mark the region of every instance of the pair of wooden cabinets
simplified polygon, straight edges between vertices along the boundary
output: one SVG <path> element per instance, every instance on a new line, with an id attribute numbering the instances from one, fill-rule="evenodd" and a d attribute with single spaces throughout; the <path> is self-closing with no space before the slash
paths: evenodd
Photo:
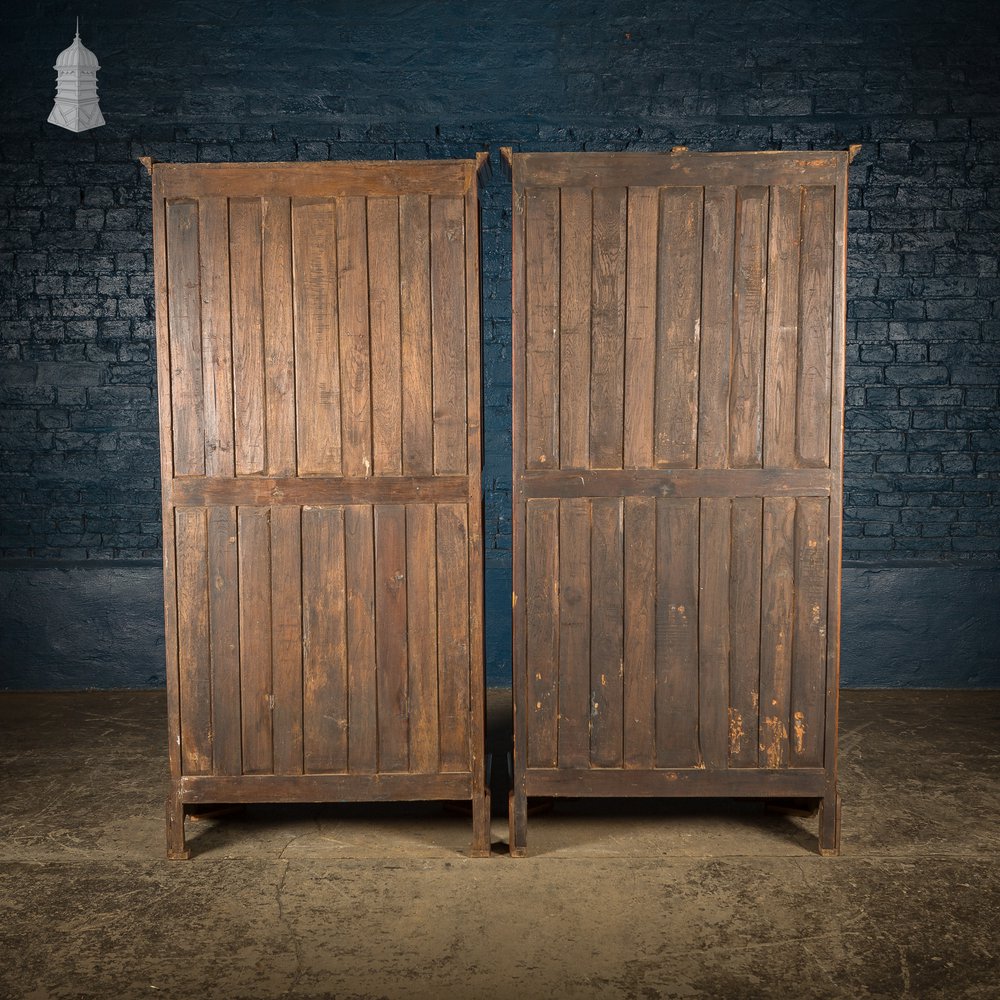
<path id="1" fill-rule="evenodd" d="M 510 805 L 512 854 L 525 853 L 527 796 L 711 795 L 803 800 L 820 806 L 820 850 L 837 848 L 836 743 L 847 153 L 681 154 L 513 154 L 514 779 Z M 167 811 L 169 856 L 185 858 L 184 812 L 206 803 L 447 799 L 472 801 L 474 855 L 488 855 L 490 800 L 485 773 L 478 183 L 479 162 L 151 166 L 153 179 L 171 787 Z"/>

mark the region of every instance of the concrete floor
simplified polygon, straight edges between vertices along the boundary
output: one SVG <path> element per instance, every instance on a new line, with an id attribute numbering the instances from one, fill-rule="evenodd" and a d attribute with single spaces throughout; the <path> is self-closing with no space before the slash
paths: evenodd
<path id="1" fill-rule="evenodd" d="M 253 807 L 234 817 L 188 824 L 193 861 L 164 861 L 165 706 L 161 693 L 6 694 L 0 703 L 0 997 L 23 998 L 396 998 L 627 998 L 1000 997 L 1000 693 L 844 692 L 842 710 L 843 855 L 829 860 L 815 855 L 815 820 L 767 814 L 758 803 L 702 801 L 563 802 L 530 822 L 528 859 L 506 857 L 506 816 L 495 816 L 493 859 L 468 859 L 469 820 L 438 805 Z M 509 745 L 509 695 L 491 696 L 491 745 L 499 763 Z M 504 766 L 495 775 L 494 802 L 504 806 Z"/>

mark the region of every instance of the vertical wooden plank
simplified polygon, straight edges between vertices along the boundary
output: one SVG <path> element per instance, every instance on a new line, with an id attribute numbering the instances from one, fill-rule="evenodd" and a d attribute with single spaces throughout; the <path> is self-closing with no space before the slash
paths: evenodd
<path id="1" fill-rule="evenodd" d="M 531 265 L 526 272 L 526 315 L 525 428 L 527 469 L 559 468 L 559 376 L 560 234 L 559 190 L 555 188 L 529 188 L 525 193 L 525 232 L 526 254 Z"/>
<path id="2" fill-rule="evenodd" d="M 793 649 L 794 567 L 794 542 L 795 498 L 768 498 L 763 501 L 761 610 L 761 677 L 759 723 L 759 765 L 768 768 L 785 767 L 789 761 L 789 723 L 791 670 Z"/>
<path id="3" fill-rule="evenodd" d="M 699 733 L 702 762 L 708 768 L 725 768 L 728 764 L 729 734 L 731 622 L 730 618 L 731 518 L 732 501 L 728 498 L 703 498 L 701 502 L 699 573 L 700 580 L 699 607 Z"/>
<path id="4" fill-rule="evenodd" d="M 432 369 L 434 431 L 434 472 L 440 474 L 463 474 L 468 469 L 466 358 L 466 331 L 464 202 L 458 197 L 433 196 L 430 207 L 431 227 Z"/>
<path id="5" fill-rule="evenodd" d="M 351 505 L 344 509 L 346 611 L 348 706 L 348 765 L 352 773 L 375 773 L 378 768 L 378 727 L 379 697 L 376 656 L 374 537 L 373 507 L 369 505 Z"/>
<path id="6" fill-rule="evenodd" d="M 791 705 L 790 762 L 792 766 L 822 767 L 824 758 L 824 728 L 825 666 L 827 647 L 828 502 L 825 498 L 804 498 L 797 501 L 795 520 L 794 617 L 794 629 L 790 701 Z"/>
<path id="7" fill-rule="evenodd" d="M 801 187 L 773 187 L 770 196 L 765 347 L 764 416 L 764 466 L 774 468 L 795 467 L 795 425 L 791 415 L 796 412 L 796 376 L 798 344 L 798 300 Z"/>
<path id="8" fill-rule="evenodd" d="M 624 660 L 623 529 L 623 500 L 619 498 L 595 498 L 592 502 L 591 571 L 591 691 L 592 705 L 590 751 L 592 767 L 619 767 L 623 766 L 623 664 Z"/>
<path id="9" fill-rule="evenodd" d="M 559 450 L 561 466 L 565 469 L 583 469 L 589 465 L 590 421 L 592 251 L 592 198 L 590 188 L 564 188 L 560 192 L 559 275 L 559 394 Z"/>
<path id="10" fill-rule="evenodd" d="M 695 499 L 666 499 L 657 499 L 656 712 L 657 764 L 661 767 L 697 766 L 700 762 L 698 739 L 698 576 L 699 501 Z"/>
<path id="11" fill-rule="evenodd" d="M 398 200 L 394 198 L 369 198 L 367 204 L 368 259 L 370 310 L 373 462 L 375 475 L 400 475 L 402 471 L 402 384 L 399 265 L 399 213 Z"/>
<path id="12" fill-rule="evenodd" d="M 238 512 L 238 544 L 240 620 L 241 701 L 243 746 L 243 770 L 245 774 L 273 773 L 272 719 L 273 695 L 272 680 L 271 607 L 270 509 L 265 507 L 239 507 Z"/>
<path id="13" fill-rule="evenodd" d="M 559 612 L 559 652 L 558 765 L 567 768 L 587 768 L 590 763 L 590 634 L 591 591 L 590 580 L 591 538 L 591 511 L 589 499 L 565 499 L 559 503 Z"/>
<path id="14" fill-rule="evenodd" d="M 208 544 L 209 626 L 212 671 L 211 694 L 211 708 L 214 758 L 213 773 L 227 775 L 240 775 L 242 766 L 241 750 L 238 573 L 236 507 L 208 507 Z"/>
<path id="15" fill-rule="evenodd" d="M 628 191 L 627 226 L 627 265 L 624 424 L 624 467 L 629 468 L 652 468 L 654 461 L 654 414 L 656 347 L 656 303 L 658 216 L 659 201 L 658 188 L 630 187 Z"/>
<path id="16" fill-rule="evenodd" d="M 437 509 L 437 645 L 440 694 L 440 766 L 443 771 L 460 772 L 468 770 L 470 765 L 470 613 L 470 591 L 468 534 L 468 507 L 463 504 L 438 504 Z"/>
<path id="17" fill-rule="evenodd" d="M 336 205 L 337 287 L 337 309 L 340 345 L 341 430 L 342 468 L 343 475 L 364 477 L 372 474 L 371 356 L 369 332 L 369 292 L 366 200 L 362 195 L 338 198 Z"/>
<path id="18" fill-rule="evenodd" d="M 298 475 L 341 474 L 343 470 L 342 416 L 343 396 L 338 281 L 337 201 L 331 199 L 324 201 L 292 201 L 295 373 L 295 398 Z"/>
<path id="19" fill-rule="evenodd" d="M 303 751 L 302 734 L 303 718 L 301 548 L 301 508 L 294 506 L 275 506 L 271 513 L 271 549 L 272 553 L 271 580 L 271 625 L 273 688 L 273 745 L 275 773 L 293 775 L 303 773 Z"/>
<path id="20" fill-rule="evenodd" d="M 703 189 L 699 187 L 672 187 L 661 190 L 659 222 L 659 259 L 657 289 L 657 334 L 655 412 L 655 462 L 659 468 L 694 468 L 696 461 L 698 402 L 698 361 L 700 344 Z"/>
<path id="21" fill-rule="evenodd" d="M 438 771 L 440 757 L 439 746 L 437 615 L 437 552 L 435 508 L 433 504 L 408 504 L 406 508 L 406 556 L 407 572 L 406 589 L 408 668 L 409 737 L 409 763 L 412 772 L 431 773 Z"/>
<path id="22" fill-rule="evenodd" d="M 170 342 L 166 207 L 158 177 L 154 172 L 152 199 L 156 341 L 157 399 L 159 417 L 162 547 L 168 739 L 168 755 L 171 779 L 175 783 L 181 777 L 179 697 L 179 676 L 176 575 L 175 517 L 171 500 L 173 475 L 173 431 L 171 407 L 171 347 Z"/>
<path id="23" fill-rule="evenodd" d="M 622 468 L 623 459 L 626 266 L 626 189 L 598 187 L 593 190 L 593 291 L 592 319 L 590 460 L 592 468 Z"/>
<path id="24" fill-rule="evenodd" d="M 228 199 L 221 197 L 201 198 L 199 205 L 200 277 L 205 431 L 205 470 L 207 475 L 231 477 L 235 474 L 234 457 L 233 366 L 230 298 L 229 219 Z"/>
<path id="25" fill-rule="evenodd" d="M 409 475 L 433 474 L 434 469 L 433 444 L 433 411 L 431 391 L 432 369 L 430 265 L 429 197 L 422 195 L 406 195 L 399 198 L 399 250 L 402 356 L 402 386 L 403 396 L 402 421 L 403 473 Z"/>
<path id="26" fill-rule="evenodd" d="M 758 498 L 735 498 L 733 502 L 731 534 L 730 621 L 731 637 L 729 703 L 729 767 L 756 767 L 758 763 L 758 714 L 760 691 L 761 556 L 762 500 Z"/>
<path id="27" fill-rule="evenodd" d="M 768 187 L 742 187 L 737 190 L 735 262 L 733 276 L 733 316 L 734 320 L 732 374 L 730 401 L 730 466 L 734 468 L 762 467 L 764 342 L 767 266 Z"/>
<path id="28" fill-rule="evenodd" d="M 206 511 L 201 508 L 179 508 L 176 513 L 178 639 L 180 670 L 180 701 L 182 772 L 190 775 L 211 773 L 213 760 L 212 731 L 211 651 L 209 629 L 209 593 L 208 588 Z"/>
<path id="29" fill-rule="evenodd" d="M 379 771 L 384 772 L 406 772 L 409 768 L 408 657 L 406 563 L 406 508 L 402 505 L 376 505 L 374 512 L 375 550 L 375 606 L 378 701 L 378 729 Z"/>
<path id="30" fill-rule="evenodd" d="M 172 407 L 174 475 L 202 475 L 205 470 L 204 388 L 202 363 L 198 209 L 198 203 L 193 201 L 167 201 L 166 207 L 167 287 L 170 333 L 170 395 Z"/>
<path id="31" fill-rule="evenodd" d="M 735 216 L 735 188 L 728 186 L 710 186 L 705 189 L 703 227 L 701 350 L 699 368 L 698 466 L 702 468 L 726 468 L 729 463 L 730 419 L 730 384 L 732 360 L 733 318 L 733 263 Z"/>
<path id="32" fill-rule="evenodd" d="M 558 753 L 559 675 L 559 561 L 558 500 L 528 500 L 526 514 L 526 561 L 525 602 L 529 707 L 527 762 L 529 767 L 556 767 Z"/>
<path id="33" fill-rule="evenodd" d="M 624 766 L 631 768 L 652 768 L 656 766 L 655 704 L 656 698 L 655 648 L 656 606 L 656 502 L 653 497 L 625 497 L 624 607 L 625 619 L 624 693 Z"/>
<path id="34" fill-rule="evenodd" d="M 262 199 L 262 266 L 264 357 L 266 412 L 265 470 L 271 476 L 287 476 L 296 474 L 296 444 L 295 355 L 293 325 L 293 272 L 290 198 L 266 197 Z"/>
<path id="35" fill-rule="evenodd" d="M 807 187 L 803 189 L 800 271 L 799 278 L 799 351 L 797 371 L 796 418 L 796 446 L 799 463 L 806 467 L 824 467 L 829 464 L 830 452 L 832 314 L 833 304 L 833 271 L 834 187 Z"/>
<path id="36" fill-rule="evenodd" d="M 348 675 L 346 593 L 344 537 L 344 511 L 342 507 L 322 508 L 305 507 L 302 512 L 303 745 L 304 769 L 307 773 L 345 772 L 348 764 Z"/>
<path id="37" fill-rule="evenodd" d="M 264 473 L 265 465 L 265 402 L 262 275 L 262 230 L 261 203 L 259 199 L 231 199 L 230 204 L 230 251 L 234 393 L 234 425 L 235 471 L 238 476 Z"/>

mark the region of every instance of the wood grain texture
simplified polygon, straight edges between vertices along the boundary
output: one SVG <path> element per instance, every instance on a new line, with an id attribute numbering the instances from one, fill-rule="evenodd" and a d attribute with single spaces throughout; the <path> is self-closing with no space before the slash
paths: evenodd
<path id="1" fill-rule="evenodd" d="M 735 209 L 735 190 L 730 187 L 709 186 L 705 189 L 701 275 L 701 335 L 698 380 L 697 463 L 700 468 L 727 468 L 729 464 L 730 418 L 730 386 L 732 366 L 733 314 L 733 277 Z"/>
<path id="2" fill-rule="evenodd" d="M 760 665 L 759 766 L 768 768 L 785 767 L 789 762 L 789 707 L 794 629 L 794 544 L 795 500 L 786 498 L 766 498 L 763 504 Z"/>
<path id="3" fill-rule="evenodd" d="M 270 508 L 240 507 L 238 511 L 238 544 L 240 623 L 241 701 L 243 743 L 242 750 L 244 774 L 272 773 L 274 764 L 271 717 L 273 702 L 271 626 L 271 587 Z"/>
<path id="4" fill-rule="evenodd" d="M 400 505 L 379 505 L 374 512 L 375 550 L 375 607 L 378 698 L 379 772 L 402 772 L 410 769 L 409 748 L 410 739 L 407 607 L 406 508 Z"/>
<path id="5" fill-rule="evenodd" d="M 292 224 L 295 354 L 295 404 L 298 475 L 344 474 L 342 446 L 343 397 L 339 308 L 338 211 L 337 201 L 304 201 L 297 199 L 292 202 Z"/>
<path id="6" fill-rule="evenodd" d="M 697 450 L 698 389 L 701 318 L 701 285 L 703 188 L 666 188 L 660 192 L 659 230 L 660 259 L 657 294 L 657 322 L 654 459 L 659 468 L 692 468 L 696 465 Z"/>
<path id="7" fill-rule="evenodd" d="M 593 192 L 593 238 L 591 343 L 590 465 L 594 468 L 621 468 L 623 463 L 623 433 L 626 272 L 626 189 L 602 188 Z"/>
<path id="8" fill-rule="evenodd" d="M 588 767 L 590 762 L 590 727 L 591 705 L 590 693 L 591 579 L 591 505 L 586 499 L 572 499 L 559 502 L 558 586 L 559 590 L 559 660 L 558 763 L 560 767 Z"/>
<path id="9" fill-rule="evenodd" d="M 237 511 L 234 506 L 207 508 L 207 558 L 209 613 L 208 631 L 211 650 L 211 710 L 213 741 L 213 773 L 239 775 L 242 769 L 241 750 L 238 566 L 237 545 Z"/>
<path id="10" fill-rule="evenodd" d="M 728 766 L 729 748 L 729 723 L 732 615 L 730 601 L 732 500 L 727 498 L 706 498 L 701 501 L 700 522 L 699 581 L 700 595 L 698 657 L 699 739 L 702 762 L 708 768 L 724 768 Z"/>
<path id="11" fill-rule="evenodd" d="M 469 768 L 471 731 L 474 727 L 470 718 L 472 689 L 470 666 L 474 661 L 471 643 L 469 606 L 470 594 L 468 507 L 461 504 L 438 504 L 436 510 L 437 640 L 440 720 L 439 724 L 440 766 L 443 771 L 463 771 Z M 478 711 L 472 718 L 479 719 Z"/>
<path id="12" fill-rule="evenodd" d="M 366 198 L 359 196 L 337 199 L 336 206 L 337 311 L 340 346 L 340 422 L 342 457 L 340 472 L 347 476 L 370 476 L 372 472 L 372 448 L 371 351 L 369 333 L 369 289 Z"/>
<path id="13" fill-rule="evenodd" d="M 527 462 L 529 468 L 550 468 L 559 466 L 559 335 L 560 279 L 559 275 L 560 227 L 559 192 L 553 189 L 533 188 L 525 192 L 525 243 L 532 265 L 526 276 L 526 408 L 525 423 Z"/>
<path id="14" fill-rule="evenodd" d="M 289 199 L 265 197 L 262 201 L 262 279 L 264 303 L 264 347 L 266 422 L 266 453 L 265 472 L 272 476 L 296 475 L 296 363 L 295 358 L 291 203 Z"/>
<path id="15" fill-rule="evenodd" d="M 260 199 L 231 199 L 229 211 L 229 223 L 233 372 L 235 471 L 237 476 L 263 474 L 265 467 L 265 391 L 262 262 L 262 220 Z"/>
<path id="16" fill-rule="evenodd" d="M 810 498 L 797 500 L 795 519 L 794 615 L 790 702 L 790 764 L 797 767 L 818 767 L 824 764 L 824 721 L 825 671 L 816 668 L 826 661 L 827 633 L 828 517 L 828 501 Z"/>
<path id="17" fill-rule="evenodd" d="M 763 456 L 763 413 L 764 343 L 767 272 L 769 193 L 768 187 L 744 187 L 736 191 L 736 212 L 735 257 L 733 281 L 733 346 L 731 386 L 729 406 L 730 448 L 729 465 L 738 468 L 761 467 Z"/>
<path id="18" fill-rule="evenodd" d="M 414 195 L 399 198 L 401 335 L 403 399 L 402 410 L 403 472 L 408 475 L 425 475 L 434 473 L 433 438 L 432 363 L 430 263 L 430 206 L 428 197 Z"/>
<path id="19" fill-rule="evenodd" d="M 556 765 L 558 755 L 559 673 L 559 569 L 558 501 L 540 500 L 528 504 L 526 514 L 526 531 L 527 547 L 525 593 L 527 620 L 527 653 L 531 671 L 528 681 L 530 742 L 528 748 L 528 766 L 551 767 Z"/>
<path id="20" fill-rule="evenodd" d="M 271 509 L 271 606 L 272 678 L 273 693 L 272 720 L 274 770 L 276 774 L 301 774 L 303 770 L 303 693 L 301 511 L 295 507 L 276 507 Z"/>
<path id="21" fill-rule="evenodd" d="M 348 701 L 348 767 L 353 774 L 373 774 L 378 771 L 379 709 L 379 690 L 377 672 L 374 507 L 367 505 L 351 505 L 344 510 L 344 547 L 347 625 Z"/>
<path id="22" fill-rule="evenodd" d="M 734 498 L 732 506 L 729 594 L 730 612 L 730 663 L 728 717 L 729 723 L 729 767 L 756 767 L 758 762 L 758 715 L 760 692 L 761 552 L 763 500 L 756 498 Z"/>
<path id="23" fill-rule="evenodd" d="M 344 510 L 340 507 L 304 508 L 301 515 L 302 535 L 302 577 L 303 729 L 304 772 L 308 773 L 343 772 L 348 769 L 348 668 Z"/>
<path id="24" fill-rule="evenodd" d="M 624 617 L 623 740 L 624 767 L 629 768 L 653 768 L 656 762 L 656 507 L 654 498 L 630 496 L 624 499 Z"/>
<path id="25" fill-rule="evenodd" d="M 367 202 L 368 272 L 371 351 L 371 378 L 373 457 L 374 475 L 402 475 L 402 345 L 401 341 L 399 204 L 397 199 L 369 198 Z"/>
<path id="26" fill-rule="evenodd" d="M 558 404 L 560 463 L 563 469 L 587 468 L 590 451 L 590 398 L 593 210 L 591 192 L 584 188 L 567 188 L 562 190 L 560 200 L 559 268 L 559 391 L 553 405 Z M 533 374 L 532 382 L 542 376 Z"/>
<path id="27" fill-rule="evenodd" d="M 625 468 L 651 468 L 654 464 L 654 412 L 656 367 L 656 339 L 657 255 L 659 195 L 657 189 L 646 187 L 629 188 L 627 205 L 626 328 L 624 359 L 625 374 L 623 459 Z"/>
<path id="28" fill-rule="evenodd" d="M 202 198 L 199 203 L 199 242 L 203 392 L 205 430 L 204 445 L 206 475 L 234 476 L 234 460 L 233 360 L 232 356 L 230 248 L 228 201 L 223 198 Z"/>
<path id="29" fill-rule="evenodd" d="M 695 499 L 659 499 L 657 505 L 656 701 L 657 763 L 659 767 L 697 766 L 701 763 L 699 747 L 698 718 L 699 522 L 699 501 Z"/>
<path id="30" fill-rule="evenodd" d="M 180 653 L 180 714 L 182 734 L 181 753 L 183 774 L 210 774 L 213 765 L 211 648 L 209 641 L 209 585 L 207 567 L 207 531 L 206 512 L 201 509 L 179 509 L 176 513 L 177 593 L 178 646 Z"/>
<path id="31" fill-rule="evenodd" d="M 834 211 L 834 189 L 830 187 L 808 187 L 803 190 L 799 295 L 799 326 L 797 377 L 796 451 L 799 464 L 808 467 L 824 467 L 830 463 L 830 391 L 832 344 L 833 272 L 834 243 L 832 239 Z"/>
<path id="32" fill-rule="evenodd" d="M 795 468 L 795 422 L 792 416 L 797 410 L 796 378 L 798 347 L 798 288 L 801 188 L 776 187 L 771 189 L 766 319 L 763 449 L 765 467 Z"/>
<path id="33" fill-rule="evenodd" d="M 438 640 L 436 511 L 434 506 L 421 504 L 406 506 L 406 592 L 408 673 L 409 755 L 410 769 L 421 774 L 438 771 L 440 757 L 439 744 L 439 687 Z"/>
<path id="34" fill-rule="evenodd" d="M 197 202 L 181 201 L 166 203 L 166 241 L 171 250 L 166 263 L 168 307 L 170 319 L 170 380 L 169 391 L 172 407 L 172 443 L 174 472 L 178 475 L 202 475 L 205 470 L 205 436 L 202 357 L 198 211 Z"/>
<path id="35" fill-rule="evenodd" d="M 623 619 L 623 501 L 618 498 L 600 498 L 592 501 L 591 562 L 591 637 L 590 641 L 591 723 L 590 752 L 592 767 L 621 767 L 623 760 L 623 672 L 624 650 Z"/>

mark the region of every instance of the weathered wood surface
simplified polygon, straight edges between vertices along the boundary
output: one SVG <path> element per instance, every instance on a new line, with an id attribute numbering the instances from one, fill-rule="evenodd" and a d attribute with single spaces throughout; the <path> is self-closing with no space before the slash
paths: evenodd
<path id="1" fill-rule="evenodd" d="M 844 217 L 847 153 L 689 154 L 514 154 L 514 515 L 515 847 L 524 851 L 525 794 L 666 794 L 663 775 L 697 775 L 697 794 L 817 795 L 834 800 L 839 604 L 839 537 L 844 336 Z M 803 780 L 771 777 L 800 770 Z"/>
<path id="2" fill-rule="evenodd" d="M 319 789 L 353 798 L 474 797 L 477 854 L 488 848 L 483 751 L 482 567 L 478 227 L 475 161 L 435 163 L 154 165 L 153 184 L 165 541 L 165 591 L 170 698 L 172 775 L 182 804 L 224 792 L 227 801 L 312 799 Z"/>

